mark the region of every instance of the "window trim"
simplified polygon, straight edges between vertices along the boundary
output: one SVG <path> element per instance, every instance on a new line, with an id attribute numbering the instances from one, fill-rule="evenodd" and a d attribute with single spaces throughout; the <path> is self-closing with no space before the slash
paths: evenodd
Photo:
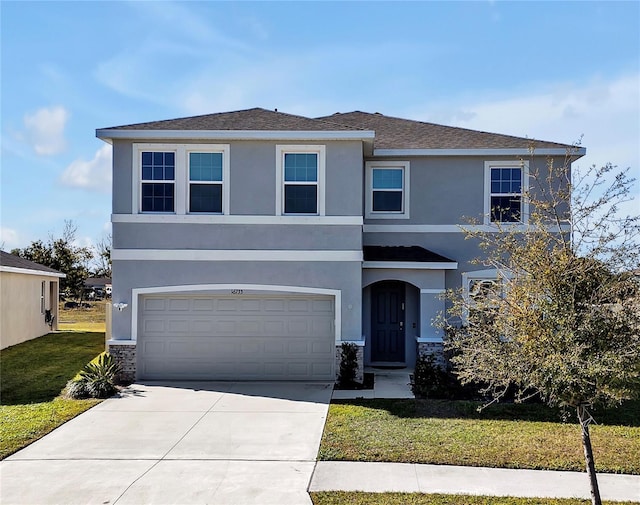
<path id="1" fill-rule="evenodd" d="M 221 215 L 220 213 L 189 213 L 189 189 L 190 184 L 188 171 L 189 165 L 188 157 L 190 152 L 217 153 L 222 153 L 223 159 L 222 204 L 222 216 L 230 214 L 230 144 L 186 144 L 164 143 L 134 143 L 132 157 L 132 214 L 143 215 Z M 142 211 L 142 169 L 141 164 L 143 151 L 158 152 L 175 152 L 174 185 L 174 212 L 158 212 Z"/>
<path id="2" fill-rule="evenodd" d="M 484 224 L 490 226 L 527 224 L 529 216 L 529 204 L 525 196 L 529 190 L 529 162 L 525 160 L 503 160 L 499 161 L 484 161 Z M 491 168 L 520 168 L 522 172 L 522 181 L 520 197 L 521 199 L 521 217 L 519 221 L 491 221 Z"/>
<path id="3" fill-rule="evenodd" d="M 326 145 L 306 145 L 296 144 L 294 145 L 276 145 L 276 203 L 275 216 L 325 216 L 326 208 L 325 210 Z M 317 213 L 285 213 L 285 188 L 286 182 L 284 176 L 284 160 L 285 154 L 317 154 L 318 163 L 317 172 L 317 199 Z M 305 185 L 314 185 L 308 183 Z"/>
<path id="4" fill-rule="evenodd" d="M 366 161 L 365 166 L 365 217 L 369 219 L 410 219 L 410 161 Z M 402 207 L 403 211 L 373 211 L 373 171 L 380 168 L 403 169 Z"/>

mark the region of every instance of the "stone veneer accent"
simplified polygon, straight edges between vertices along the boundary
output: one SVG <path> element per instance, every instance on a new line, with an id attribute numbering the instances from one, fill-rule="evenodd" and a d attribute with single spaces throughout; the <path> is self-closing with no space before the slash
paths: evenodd
<path id="1" fill-rule="evenodd" d="M 356 373 L 356 382 L 363 383 L 364 381 L 364 347 L 361 345 L 357 345 L 357 359 L 358 367 Z M 342 351 L 341 344 L 336 344 L 336 381 L 337 381 L 340 369 L 340 364 L 342 356 Z"/>
<path id="2" fill-rule="evenodd" d="M 417 354 L 422 357 L 424 356 L 431 355 L 434 357 L 434 361 L 436 365 L 445 370 L 447 366 L 447 361 L 444 352 L 444 342 L 417 342 Z"/>
<path id="3" fill-rule="evenodd" d="M 107 352 L 112 355 L 120 367 L 120 372 L 117 377 L 117 382 L 124 384 L 129 384 L 135 381 L 136 377 L 136 345 L 126 344 L 118 344 L 113 341 L 107 343 Z"/>

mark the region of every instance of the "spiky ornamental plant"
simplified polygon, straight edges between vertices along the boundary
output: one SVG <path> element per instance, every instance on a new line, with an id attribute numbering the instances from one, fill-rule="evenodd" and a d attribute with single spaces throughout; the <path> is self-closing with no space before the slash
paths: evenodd
<path id="1" fill-rule="evenodd" d="M 492 233 L 471 225 L 464 230 L 468 238 L 477 240 L 483 253 L 477 263 L 496 271 L 496 282 L 470 296 L 462 290 L 447 293 L 450 306 L 445 322 L 455 328 L 449 332 L 448 348 L 455 351 L 452 361 L 462 383 L 477 382 L 487 385 L 486 391 L 497 402 L 510 387 L 516 388 L 518 400 L 537 393 L 548 405 L 575 409 L 581 429 L 586 468 L 590 480 L 592 504 L 601 504 L 589 431 L 593 419 L 589 411 L 595 406 L 615 406 L 640 394 L 640 289 L 637 276 L 640 252 L 638 215 L 620 216 L 619 205 L 629 200 L 634 182 L 626 170 L 619 172 L 610 164 L 600 168 L 592 167 L 583 174 L 574 174 L 572 185 L 569 152 L 566 161 L 558 166 L 550 159 L 543 171 L 532 170 L 529 193 L 522 196 L 529 205 L 528 221 L 523 232 L 522 226 L 497 225 Z"/>
<path id="2" fill-rule="evenodd" d="M 70 381 L 67 385 L 67 395 L 73 398 L 106 398 L 116 393 L 117 389 L 115 383 L 116 378 L 119 371 L 119 367 L 112 356 L 107 353 L 102 353 L 98 359 L 87 364 L 79 374 L 77 378 Z"/>

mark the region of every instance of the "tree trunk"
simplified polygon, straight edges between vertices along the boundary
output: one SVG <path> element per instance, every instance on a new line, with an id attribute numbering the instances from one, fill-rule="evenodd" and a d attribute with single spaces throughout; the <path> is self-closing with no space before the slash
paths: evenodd
<path id="1" fill-rule="evenodd" d="M 585 406 L 578 406 L 577 411 L 578 419 L 580 424 L 582 435 L 582 442 L 585 456 L 586 468 L 590 483 L 591 499 L 592 505 L 602 505 L 597 479 L 589 431 L 589 425 L 591 418 Z"/>

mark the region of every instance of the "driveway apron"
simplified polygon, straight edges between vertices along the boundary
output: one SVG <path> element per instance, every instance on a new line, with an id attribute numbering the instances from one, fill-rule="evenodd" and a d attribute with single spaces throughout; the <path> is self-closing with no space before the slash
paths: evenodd
<path id="1" fill-rule="evenodd" d="M 307 493 L 332 393 L 332 383 L 220 383 L 154 382 L 132 385 L 119 397 L 107 400 L 60 427 L 48 435 L 0 463 L 0 502 L 15 504 L 211 504 L 310 505 L 311 501 Z"/>

